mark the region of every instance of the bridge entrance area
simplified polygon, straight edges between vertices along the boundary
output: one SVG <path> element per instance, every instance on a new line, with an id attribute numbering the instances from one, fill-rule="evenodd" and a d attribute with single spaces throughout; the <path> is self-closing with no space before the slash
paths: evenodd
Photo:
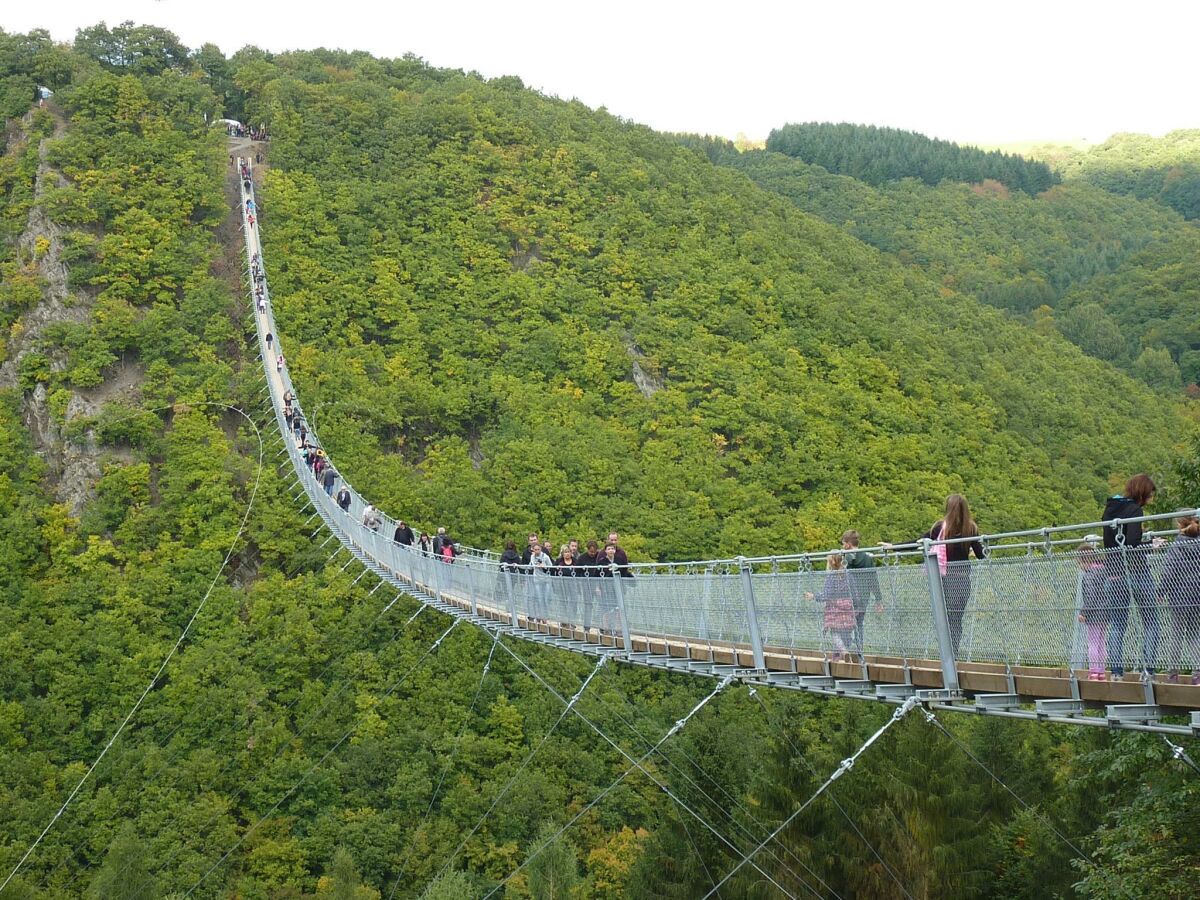
<path id="1" fill-rule="evenodd" d="M 298 485 L 333 539 L 378 577 L 448 614 L 489 630 L 631 664 L 825 695 L 1015 718 L 1186 735 L 1200 734 L 1200 653 L 1200 608 L 1172 601 L 1169 545 L 1102 549 L 1098 544 L 1099 522 L 980 537 L 984 558 L 949 563 L 937 540 L 870 551 L 871 565 L 841 572 L 834 553 L 607 566 L 557 577 L 502 564 L 488 551 L 463 546 L 452 563 L 392 540 L 396 523 L 340 479 L 348 495 L 337 503 L 334 487 L 315 478 L 304 454 L 321 446 L 291 380 L 271 302 L 250 158 L 237 158 L 246 269 L 261 358 L 274 412 Z M 1146 536 L 1173 535 L 1171 516 L 1144 517 Z"/>

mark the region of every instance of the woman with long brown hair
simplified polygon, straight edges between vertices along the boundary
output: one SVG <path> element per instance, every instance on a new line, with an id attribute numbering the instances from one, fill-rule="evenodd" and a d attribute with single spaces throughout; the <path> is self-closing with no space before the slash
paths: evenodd
<path id="1" fill-rule="evenodd" d="M 917 540 L 929 539 L 933 541 L 955 541 L 954 543 L 938 544 L 934 549 L 938 559 L 950 633 L 955 656 L 957 657 L 962 630 L 962 622 L 971 594 L 971 569 L 968 557 L 973 554 L 977 560 L 985 557 L 984 545 L 978 540 L 979 530 L 972 516 L 966 498 L 960 494 L 951 494 L 946 499 L 943 517 Z"/>

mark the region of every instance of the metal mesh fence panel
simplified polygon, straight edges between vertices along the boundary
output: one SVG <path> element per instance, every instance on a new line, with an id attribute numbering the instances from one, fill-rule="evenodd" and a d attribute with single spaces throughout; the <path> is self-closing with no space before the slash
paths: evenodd
<path id="1" fill-rule="evenodd" d="M 644 573 L 621 581 L 624 602 L 632 633 L 654 637 L 677 637 L 700 643 L 711 641 L 723 643 L 742 644 L 749 642 L 749 631 L 747 609 L 741 593 L 739 575 L 725 571 L 710 570 L 677 574 Z"/>

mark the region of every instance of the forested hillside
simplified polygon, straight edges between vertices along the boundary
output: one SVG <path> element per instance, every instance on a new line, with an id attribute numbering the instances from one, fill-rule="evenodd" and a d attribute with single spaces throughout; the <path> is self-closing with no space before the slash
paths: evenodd
<path id="1" fill-rule="evenodd" d="M 260 222 L 283 341 L 309 410 L 340 467 L 384 508 L 489 545 L 534 525 L 558 539 L 618 527 L 636 558 L 824 547 L 850 523 L 876 539 L 926 528 L 947 490 L 966 489 L 988 529 L 1093 514 L 1112 481 L 1142 466 L 1163 473 L 1186 436 L 1187 411 L 1056 337 L 1038 334 L 649 130 L 497 80 L 360 54 L 189 51 L 159 28 L 88 28 L 73 51 L 29 36 L 0 35 L 0 47 L 37 45 L 9 74 L 39 84 L 50 57 L 60 65 L 55 102 L 11 126 L 0 173 L 5 341 L 0 429 L 0 881 L 14 869 L 115 733 L 194 614 L 186 640 L 129 724 L 0 897 L 476 898 L 485 895 L 626 768 L 625 760 L 483 634 L 450 623 L 334 560 L 288 492 L 239 407 L 264 424 L 241 289 L 225 137 L 204 123 L 227 111 L 270 126 Z M 1189 842 L 1200 806 L 1196 779 L 1154 739 L 951 716 L 946 727 L 1038 809 L 1028 812 L 924 719 L 911 716 L 859 761 L 833 792 L 784 833 L 762 865 L 793 892 L 871 897 L 1194 896 L 1200 881 Z M 671 791 L 739 849 L 736 853 L 643 776 L 629 777 L 511 882 L 506 897 L 700 897 L 886 719 L 888 708 L 729 688 L 646 763 Z M 622 747 L 640 756 L 713 687 L 704 681 L 609 665 L 598 673 L 577 707 Z M 592 661 L 517 644 L 511 648 L 564 697 L 580 689 Z M 776 897 L 748 866 L 726 896 Z M 66 491 L 65 461 L 100 474 Z M 1167 487 L 1194 491 L 1191 469 L 1167 476 Z M 1047 828 L 1047 819 L 1084 850 L 1084 861 Z"/>
<path id="2" fill-rule="evenodd" d="M 311 56 L 279 60 L 250 116 L 270 122 L 275 138 L 263 199 L 269 210 L 279 328 L 303 341 L 306 351 L 290 360 L 302 392 L 327 408 L 323 437 L 384 504 L 445 520 L 468 540 L 483 542 L 526 529 L 593 533 L 619 522 L 643 553 L 662 558 L 827 545 L 851 523 L 879 536 L 918 534 L 948 491 L 962 488 L 979 503 L 984 521 L 1003 527 L 1090 514 L 1113 473 L 1135 459 L 1157 468 L 1176 439 L 1172 405 L 1052 337 L 1042 337 L 762 191 L 642 128 L 532 94 L 510 80 L 490 83 L 399 67 L 334 78 Z M 651 377 L 640 391 L 630 374 L 635 364 Z"/>
<path id="3" fill-rule="evenodd" d="M 847 175 L 874 185 L 915 177 L 929 186 L 945 181 L 966 182 L 998 181 L 1013 189 L 1036 195 L 1059 180 L 1046 164 L 998 151 L 987 151 L 897 129 L 845 123 L 822 123 L 788 124 L 772 131 L 767 140 L 766 149 L 816 165 L 836 174 Z"/>
<path id="4" fill-rule="evenodd" d="M 1156 200 L 1176 210 L 1188 219 L 1200 218 L 1200 130 L 1187 129 L 1172 132 L 1159 138 L 1141 134 L 1124 133 L 1115 135 L 1103 143 L 1075 153 L 1055 153 L 1055 167 L 1066 179 L 1083 181 L 1115 193 Z M 1036 147 L 1034 155 L 1043 155 Z"/>
<path id="5" fill-rule="evenodd" d="M 947 180 L 933 187 L 912 178 L 877 186 L 771 151 L 738 152 L 730 142 L 682 135 L 678 140 L 720 165 L 740 170 L 758 184 L 930 276 L 945 291 L 962 292 L 1009 312 L 1043 333 L 1057 331 L 1092 356 L 1108 361 L 1157 389 L 1172 390 L 1200 381 L 1200 344 L 1191 321 L 1193 293 L 1186 272 L 1193 263 L 1197 229 L 1162 203 L 1115 194 L 1080 177 L 1033 196 L 1011 190 L 995 179 L 970 183 Z"/>

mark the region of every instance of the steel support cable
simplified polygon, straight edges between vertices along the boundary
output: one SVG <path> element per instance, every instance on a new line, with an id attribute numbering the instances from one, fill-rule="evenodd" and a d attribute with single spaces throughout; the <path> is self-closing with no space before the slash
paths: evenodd
<path id="1" fill-rule="evenodd" d="M 356 725 L 345 732 L 316 763 L 311 766 L 262 816 L 241 835 L 238 839 L 199 879 L 183 896 L 190 897 L 203 882 L 233 854 L 288 798 L 293 795 L 322 764 L 354 734 Z M 389 697 L 408 679 L 457 627 L 463 620 L 455 618 L 449 627 L 428 647 L 417 661 L 395 682 L 381 695 L 381 699 Z"/>
<path id="2" fill-rule="evenodd" d="M 666 733 L 639 758 L 598 794 L 565 823 L 549 838 L 532 851 L 524 860 L 482 899 L 487 900 L 499 891 L 541 853 L 571 827 L 576 822 L 626 779 L 634 771 L 642 768 L 642 763 L 660 749 L 661 745 L 681 731 L 698 712 L 729 685 L 731 678 L 727 677 L 720 681 L 714 689 L 702 699 L 682 718 L 676 721 Z M 776 883 L 777 887 L 790 898 L 795 899 L 794 895 Z"/>
<path id="3" fill-rule="evenodd" d="M 264 445 L 261 431 L 250 416 L 238 407 L 213 401 L 205 401 L 192 406 L 215 406 L 240 415 L 254 429 L 258 442 L 258 462 L 254 484 L 238 528 L 211 582 L 176 641 L 133 706 L 51 819 L 0 885 L 1 894 L 62 815 L 138 711 L 186 639 L 194 623 L 206 605 L 244 533 L 260 486 L 263 468 Z M 172 406 L 163 406 L 137 413 L 153 413 L 175 408 Z"/>
<path id="4" fill-rule="evenodd" d="M 429 819 L 445 779 L 454 763 L 461 744 L 462 739 L 469 724 L 476 705 L 481 695 L 495 652 L 497 637 L 493 634 L 493 640 L 486 659 L 477 688 L 464 716 L 463 723 L 455 737 L 450 757 L 443 767 L 427 808 L 411 839 L 408 843 L 408 849 L 399 867 L 396 881 L 389 895 L 389 900 L 394 897 L 406 867 L 411 857 L 416 835 Z"/>
<path id="5" fill-rule="evenodd" d="M 144 790 L 155 783 L 162 775 L 171 770 L 173 761 L 185 750 L 181 746 L 170 753 L 168 757 L 145 783 L 141 789 Z M 389 602 L 359 634 L 358 638 L 365 637 L 404 593 L 400 592 Z M 41 888 L 47 887 L 51 878 L 87 843 L 86 839 L 73 848 L 70 852 L 42 881 Z M 348 650 L 330 661 L 322 671 L 311 680 L 319 681 L 339 662 L 351 651 Z M 206 786 L 205 790 L 213 784 L 215 780 L 235 763 L 236 759 L 230 758 L 220 767 Z M 177 731 L 184 726 L 185 722 L 181 721 L 177 726 L 156 744 L 164 748 Z M 77 874 L 64 884 L 64 890 L 75 882 L 91 867 L 91 863 L 85 863 Z M 281 711 L 281 716 L 286 716 L 301 700 L 303 696 L 298 696 Z M 426 606 L 421 605 L 400 630 L 407 627 Z M 389 644 L 397 638 L 399 631 L 389 640 Z M 304 724 L 311 722 L 314 716 L 310 716 Z M 327 700 L 322 710 L 332 701 Z M 301 735 L 297 734 L 291 740 Z M 313 715 L 320 715 L 320 711 Z M 118 875 L 123 874 L 124 869 Z"/>
<path id="6" fill-rule="evenodd" d="M 694 810 L 662 781 L 649 771 L 635 761 L 634 757 L 611 738 L 596 724 L 576 708 L 570 711 L 627 760 L 634 763 L 644 775 L 682 809 L 707 828 L 721 843 L 740 854 L 740 850 L 714 827 L 710 822 Z M 498 645 L 532 675 L 548 691 L 565 704 L 566 700 L 518 655 L 501 640 Z M 755 869 L 783 892 L 788 893 L 772 876 L 754 862 Z"/>
<path id="7" fill-rule="evenodd" d="M 1016 800 L 1023 808 L 1035 814 L 1064 843 L 1083 861 L 1093 866 L 1098 865 L 1074 843 L 1069 839 L 1042 813 L 1028 803 L 1010 787 L 972 752 L 969 747 L 945 727 L 931 710 L 925 710 L 924 718 L 946 736 L 994 781 Z"/>
<path id="8" fill-rule="evenodd" d="M 537 744 L 533 747 L 493 800 L 488 808 L 457 846 L 433 880 L 441 877 L 450 867 L 454 860 L 499 804 L 535 756 L 546 743 L 580 698 L 608 659 L 602 656 L 587 677 L 548 730 L 544 732 Z M 496 638 L 493 647 L 501 643 Z"/>
<path id="9" fill-rule="evenodd" d="M 1200 768 L 1187 753 L 1183 746 L 1174 744 L 1166 735 L 1162 735 L 1163 739 L 1171 750 L 1173 758 L 1182 761 L 1198 773 L 1200 773 Z"/>
<path id="10" fill-rule="evenodd" d="M 841 776 L 852 769 L 859 757 L 871 746 L 893 725 L 902 719 L 916 704 L 916 698 L 909 698 L 894 712 L 892 716 L 861 745 L 851 756 L 844 759 L 834 771 L 806 801 L 792 813 L 762 842 L 739 862 L 704 896 L 703 900 L 712 896 L 747 863 L 754 865 L 753 857 L 783 831 L 830 787 Z"/>
<path id="11" fill-rule="evenodd" d="M 830 788 L 828 795 L 831 801 L 864 844 L 889 875 L 903 895 L 910 900 L 914 900 L 912 894 L 907 890 L 897 874 L 863 833 L 855 821 Z M 784 728 L 774 720 L 769 707 L 765 703 L 756 689 L 751 689 L 750 694 L 760 705 L 768 721 L 783 737 L 795 755 L 814 777 L 819 777 L 815 768 Z"/>
<path id="12" fill-rule="evenodd" d="M 661 759 L 689 785 L 725 817 L 736 830 L 749 839 L 751 845 L 761 837 L 734 817 L 733 813 L 715 800 L 687 771 L 670 757 L 665 750 L 660 749 L 658 753 Z M 741 800 L 733 796 L 724 786 L 685 751 L 677 746 L 676 750 L 734 806 L 745 814 L 751 822 L 765 830 L 766 827 Z M 780 849 L 836 899 L 841 897 L 831 887 L 791 849 L 781 845 Z M 615 718 L 628 729 L 647 747 L 654 742 L 640 732 L 636 726 L 618 712 L 613 711 Z M 813 890 L 785 861 L 778 856 L 773 848 L 768 847 L 767 852 L 789 875 L 808 889 Z M 618 693 L 626 706 L 633 707 L 623 693 Z M 679 819 L 687 831 L 686 821 Z M 707 872 L 707 866 L 701 858 L 701 863 Z M 715 881 L 709 874 L 709 883 Z"/>
<path id="13" fill-rule="evenodd" d="M 348 678 L 332 696 L 326 698 L 319 708 L 305 719 L 297 733 L 281 743 L 270 760 L 275 761 L 288 748 L 294 746 L 298 739 L 305 735 L 309 726 L 344 692 L 351 682 Z M 422 604 L 405 623 L 395 631 L 385 646 L 390 646 L 427 607 Z M 225 762 L 199 792 L 202 794 L 214 785 L 218 777 L 229 769 L 238 760 L 231 758 Z M 164 868 L 186 847 L 182 844 L 158 865 L 160 869 Z M 198 833 L 215 821 L 222 811 L 218 810 L 196 829 Z M 230 798 L 231 804 L 245 795 L 250 785 L 246 784 Z M 341 658 L 350 653 L 349 649 Z"/>

